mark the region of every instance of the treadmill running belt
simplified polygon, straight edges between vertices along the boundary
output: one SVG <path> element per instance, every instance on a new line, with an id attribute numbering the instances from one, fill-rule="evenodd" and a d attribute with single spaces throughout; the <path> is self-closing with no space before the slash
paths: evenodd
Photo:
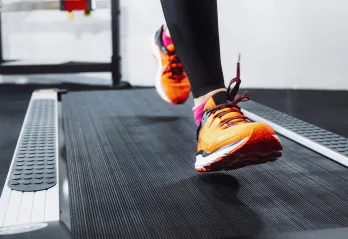
<path id="1" fill-rule="evenodd" d="M 66 151 L 68 163 L 72 233 L 78 238 L 209 238 L 238 236 L 269 233 L 289 232 L 344 227 L 348 227 L 348 170 L 326 158 L 287 139 L 281 137 L 284 148 L 283 157 L 278 161 L 228 172 L 208 173 L 197 173 L 194 169 L 196 143 L 195 138 L 196 129 L 192 115 L 191 104 L 179 105 L 171 105 L 162 101 L 153 89 L 140 89 L 136 90 L 69 93 L 63 96 L 63 110 Z"/>

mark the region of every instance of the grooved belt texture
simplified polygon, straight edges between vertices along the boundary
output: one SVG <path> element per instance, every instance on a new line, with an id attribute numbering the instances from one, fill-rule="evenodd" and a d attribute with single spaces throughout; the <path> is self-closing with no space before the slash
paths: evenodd
<path id="1" fill-rule="evenodd" d="M 15 159 L 9 180 L 8 185 L 12 190 L 22 191 L 27 192 L 43 190 L 53 187 L 56 183 L 56 179 L 55 136 L 56 131 L 55 120 L 56 115 L 55 110 L 55 106 L 56 102 L 53 100 L 32 100 L 31 107 L 28 112 L 27 120 L 24 126 L 21 138 L 19 140 L 19 145 L 15 157 Z"/>
<path id="2" fill-rule="evenodd" d="M 311 230 L 348 226 L 348 170 L 312 151 L 281 137 L 284 147 L 283 157 L 278 161 L 257 166 L 253 166 L 233 171 L 201 174 L 194 170 L 196 144 L 195 137 L 196 130 L 190 102 L 184 105 L 171 105 L 162 101 L 154 89 L 136 90 L 70 93 L 63 96 L 63 109 L 69 181 L 72 230 L 75 237 L 83 239 L 116 238 L 216 238 L 268 233 Z"/>
<path id="3" fill-rule="evenodd" d="M 292 131 L 303 137 L 307 138 L 330 149 L 343 155 L 348 156 L 348 139 L 330 132 L 308 123 L 278 111 L 262 105 L 258 103 L 251 101 L 241 103 L 241 107 L 256 114 L 261 117 L 287 129 Z"/>

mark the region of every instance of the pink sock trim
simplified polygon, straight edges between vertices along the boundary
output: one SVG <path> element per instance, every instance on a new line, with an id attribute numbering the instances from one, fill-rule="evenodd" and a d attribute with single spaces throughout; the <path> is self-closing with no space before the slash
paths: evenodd
<path id="1" fill-rule="evenodd" d="M 166 47 L 171 44 L 173 44 L 173 42 L 171 38 L 172 37 L 170 37 L 166 35 L 164 30 L 163 29 L 162 38 L 162 42 L 165 47 Z"/>
<path id="2" fill-rule="evenodd" d="M 194 114 L 195 122 L 196 120 L 196 125 L 199 126 L 200 122 L 204 112 L 204 109 L 206 102 L 205 102 L 200 105 L 193 108 L 192 110 Z"/>

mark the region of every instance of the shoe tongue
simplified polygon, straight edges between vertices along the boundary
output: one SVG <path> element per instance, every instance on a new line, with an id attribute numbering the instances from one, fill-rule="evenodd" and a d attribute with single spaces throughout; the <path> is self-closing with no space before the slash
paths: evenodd
<path id="1" fill-rule="evenodd" d="M 174 46 L 173 44 L 170 44 L 167 46 L 166 47 L 169 52 L 174 52 L 175 51 Z"/>
<path id="2" fill-rule="evenodd" d="M 227 99 L 227 96 L 225 91 L 223 91 L 215 94 L 211 97 L 210 98 L 206 103 L 204 108 L 205 112 L 207 110 L 209 110 L 221 104 L 222 104 L 226 103 Z"/>

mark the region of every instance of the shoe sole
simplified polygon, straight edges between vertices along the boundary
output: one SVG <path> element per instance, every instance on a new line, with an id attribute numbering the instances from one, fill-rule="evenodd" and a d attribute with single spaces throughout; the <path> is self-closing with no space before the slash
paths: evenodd
<path id="1" fill-rule="evenodd" d="M 158 68 L 155 80 L 155 87 L 157 92 L 163 100 L 169 103 L 173 103 L 171 101 L 166 95 L 162 88 L 161 82 L 162 70 L 162 60 L 158 47 L 155 42 L 155 34 L 153 34 L 151 38 L 151 46 L 153 55 L 155 58 L 158 64 Z"/>
<path id="2" fill-rule="evenodd" d="M 265 163 L 275 161 L 282 156 L 282 146 L 279 138 L 275 135 L 268 132 L 263 132 L 258 129 L 255 129 L 251 136 L 240 141 L 239 142 L 212 153 L 205 157 L 202 155 L 197 155 L 196 159 L 195 168 L 197 172 L 205 172 L 224 171 L 233 170 L 241 168 L 252 165 L 256 165 Z"/>

